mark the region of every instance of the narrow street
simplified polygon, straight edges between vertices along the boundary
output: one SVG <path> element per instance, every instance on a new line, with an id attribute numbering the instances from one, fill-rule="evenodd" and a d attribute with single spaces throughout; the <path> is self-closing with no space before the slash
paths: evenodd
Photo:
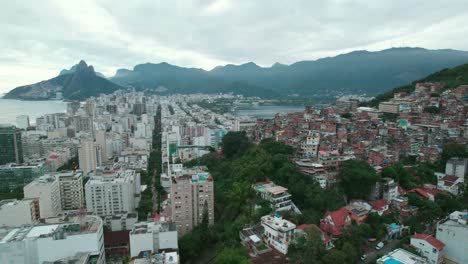
<path id="1" fill-rule="evenodd" d="M 364 264 L 373 263 L 377 260 L 377 258 L 390 252 L 396 248 L 400 240 L 391 240 L 383 242 L 385 243 L 385 244 L 383 248 L 379 250 L 376 250 L 374 247 L 372 251 L 365 253 L 367 254 L 367 258 L 363 261 L 359 262 Z"/>

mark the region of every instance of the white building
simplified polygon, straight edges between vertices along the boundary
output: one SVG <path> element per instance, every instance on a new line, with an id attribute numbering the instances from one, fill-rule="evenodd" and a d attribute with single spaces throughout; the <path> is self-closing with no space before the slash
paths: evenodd
<path id="1" fill-rule="evenodd" d="M 123 213 L 134 213 L 139 203 L 139 195 L 141 190 L 140 179 L 140 174 L 132 170 L 106 171 L 96 170 L 94 174 L 90 175 L 90 179 L 85 186 L 85 191 L 87 211 L 100 216 L 104 216 L 115 215 Z"/>
<path id="2" fill-rule="evenodd" d="M 468 168 L 468 159 L 456 158 L 452 158 L 447 161 L 446 165 L 445 174 L 455 176 L 464 180 L 464 177 L 467 172 Z"/>
<path id="3" fill-rule="evenodd" d="M 437 264 L 442 263 L 443 259 L 443 250 L 446 245 L 437 239 L 430 235 L 424 234 L 414 234 L 411 238 L 410 244 L 420 252 L 422 256 L 427 257 L 428 263 L 433 264 Z"/>
<path id="4" fill-rule="evenodd" d="M 55 174 L 59 181 L 60 193 L 61 206 L 62 210 L 75 210 L 80 209 L 83 205 L 84 201 L 83 180 L 83 175 L 82 171 L 70 171 L 66 172 L 63 172 Z"/>
<path id="5" fill-rule="evenodd" d="M 272 208 L 275 212 L 291 210 L 292 206 L 291 196 L 288 192 L 288 189 L 284 187 L 275 185 L 272 181 L 268 181 L 266 182 L 258 183 L 253 186 L 254 190 L 264 199 L 270 202 Z"/>
<path id="6" fill-rule="evenodd" d="M 446 175 L 438 179 L 437 184 L 437 189 L 449 192 L 455 195 L 459 195 L 462 191 L 463 185 L 463 179 L 453 175 Z"/>
<path id="7" fill-rule="evenodd" d="M 30 122 L 29 117 L 28 115 L 20 115 L 16 117 L 16 119 L 17 127 L 21 129 L 26 129 L 30 126 Z"/>
<path id="8" fill-rule="evenodd" d="M 437 227 L 436 238 L 445 244 L 445 247 L 443 252 L 444 258 L 445 258 L 457 263 L 468 263 L 468 253 L 468 212 L 454 211 L 456 212 L 451 213 L 448 218 L 440 221 Z"/>
<path id="9" fill-rule="evenodd" d="M 94 263 L 101 264 L 105 263 L 103 228 L 102 220 L 98 217 L 94 216 L 83 216 L 83 218 L 75 217 L 70 221 L 62 221 L 58 223 L 50 224 L 42 224 L 11 229 L 4 233 L 0 234 L 0 263 L 17 263 L 40 264 L 47 261 L 51 262 L 66 258 L 75 256 L 79 252 L 88 252 Z"/>
<path id="10" fill-rule="evenodd" d="M 43 218 L 56 217 L 61 211 L 61 206 L 60 191 L 58 179 L 54 176 L 50 175 L 46 175 L 40 177 L 27 185 L 23 189 L 25 198 L 39 198 L 40 217 Z"/>
<path id="11" fill-rule="evenodd" d="M 143 251 L 150 251 L 155 253 L 166 250 L 178 250 L 178 238 L 176 226 L 174 223 L 165 222 L 163 218 L 162 220 L 155 222 L 141 222 L 136 224 L 133 229 L 129 234 L 130 238 L 130 256 L 133 257 L 138 256 L 139 253 Z"/>
<path id="12" fill-rule="evenodd" d="M 126 213 L 122 214 L 105 216 L 103 220 L 104 220 L 106 226 L 110 228 L 111 231 L 113 231 L 132 230 L 137 222 L 138 222 L 138 219 L 137 214 L 132 214 Z"/>
<path id="13" fill-rule="evenodd" d="M 79 164 L 80 168 L 84 173 L 85 175 L 92 171 L 94 171 L 97 167 L 101 165 L 101 146 L 90 139 L 81 139 L 79 149 L 78 147 L 79 160 Z"/>
<path id="14" fill-rule="evenodd" d="M 24 199 L 22 200 L 10 199 L 0 201 L 0 226 L 8 226 L 12 227 L 15 226 L 19 226 L 28 224 L 32 224 L 39 220 L 39 203 L 38 199 Z"/>
<path id="15" fill-rule="evenodd" d="M 376 263 L 379 264 L 386 264 L 390 263 L 401 264 L 428 264 L 428 262 L 422 257 L 420 257 L 412 253 L 400 248 L 398 248 L 387 254 L 378 259 L 377 259 Z"/>
<path id="16" fill-rule="evenodd" d="M 289 221 L 284 219 L 279 215 L 266 215 L 261 218 L 261 224 L 264 228 L 264 234 L 265 238 L 268 242 L 271 245 L 280 252 L 287 255 L 288 247 L 294 238 L 294 232 L 296 225 Z"/>

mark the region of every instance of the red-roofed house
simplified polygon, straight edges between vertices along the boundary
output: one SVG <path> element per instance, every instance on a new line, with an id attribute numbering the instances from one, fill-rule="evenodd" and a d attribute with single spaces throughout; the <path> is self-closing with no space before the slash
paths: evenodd
<path id="1" fill-rule="evenodd" d="M 320 229 L 334 236 L 338 236 L 342 234 L 342 231 L 345 226 L 347 226 L 351 225 L 351 216 L 350 218 L 349 211 L 345 208 L 341 208 L 341 209 L 331 212 L 327 211 L 324 216 L 324 218 L 320 220 Z"/>
<path id="2" fill-rule="evenodd" d="M 435 264 L 442 263 L 443 258 L 442 257 L 443 253 L 442 252 L 445 246 L 445 244 L 431 235 L 423 234 L 414 234 L 411 238 L 411 243 L 410 241 L 411 246 L 415 247 L 423 256 L 427 258 L 430 264 Z"/>
<path id="3" fill-rule="evenodd" d="M 383 200 L 376 200 L 378 201 L 371 202 L 372 209 L 371 212 L 375 212 L 377 213 L 381 216 L 387 214 L 389 211 L 389 204 L 387 201 Z"/>
<path id="4" fill-rule="evenodd" d="M 455 195 L 459 195 L 462 184 L 462 178 L 460 178 L 456 176 L 451 175 L 447 175 L 438 180 L 437 185 L 437 189 L 449 192 Z"/>
<path id="5" fill-rule="evenodd" d="M 432 201 L 434 201 L 434 197 L 436 197 L 431 193 L 430 193 L 425 190 L 421 188 L 417 188 L 407 191 L 407 193 L 415 193 L 426 199 L 428 199 Z"/>
<path id="6" fill-rule="evenodd" d="M 306 229 L 314 229 L 320 233 L 322 241 L 324 244 L 326 249 L 328 250 L 333 248 L 334 246 L 332 242 L 330 237 L 322 230 L 317 226 L 314 224 L 303 224 L 296 227 L 295 234 L 296 238 L 299 235 L 305 235 L 306 233 Z"/>

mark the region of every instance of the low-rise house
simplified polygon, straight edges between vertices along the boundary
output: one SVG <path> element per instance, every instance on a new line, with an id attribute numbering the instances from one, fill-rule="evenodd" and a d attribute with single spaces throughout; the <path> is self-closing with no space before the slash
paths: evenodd
<path id="1" fill-rule="evenodd" d="M 416 248 L 421 255 L 427 258 L 430 264 L 435 264 L 442 263 L 443 250 L 445 246 L 445 244 L 432 236 L 427 234 L 412 234 L 410 245 Z"/>
<path id="2" fill-rule="evenodd" d="M 287 211 L 293 209 L 292 205 L 291 196 L 288 192 L 288 189 L 281 186 L 278 186 L 268 180 L 267 181 L 255 184 L 253 187 L 256 192 L 264 199 L 270 202 L 271 207 L 275 212 L 282 211 Z"/>
<path id="3" fill-rule="evenodd" d="M 376 200 L 378 201 L 371 202 L 372 208 L 371 212 L 375 212 L 381 216 L 386 214 L 390 213 L 389 207 L 389 203 L 387 201 L 383 200 Z"/>
<path id="4" fill-rule="evenodd" d="M 296 229 L 296 225 L 290 221 L 283 219 L 280 215 L 274 214 L 276 215 L 266 215 L 261 218 L 261 224 L 264 228 L 264 236 L 268 243 L 281 253 L 287 254 L 289 245 L 293 241 L 294 237 L 294 230 Z"/>
<path id="5" fill-rule="evenodd" d="M 331 212 L 327 211 L 324 216 L 324 218 L 320 220 L 320 229 L 334 236 L 338 236 L 342 234 L 343 228 L 352 224 L 352 220 L 350 216 L 349 211 L 345 208 L 341 208 L 341 209 Z"/>
<path id="6" fill-rule="evenodd" d="M 440 190 L 449 192 L 455 195 L 457 195 L 461 194 L 461 191 L 463 183 L 463 178 L 460 178 L 456 176 L 450 175 L 445 175 L 445 176 L 439 179 L 437 183 L 437 189 Z"/>

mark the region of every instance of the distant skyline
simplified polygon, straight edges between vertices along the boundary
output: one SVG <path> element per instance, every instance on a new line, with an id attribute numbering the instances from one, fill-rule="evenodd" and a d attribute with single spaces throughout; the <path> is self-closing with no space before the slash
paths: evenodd
<path id="1" fill-rule="evenodd" d="M 5 1 L 0 4 L 0 93 L 4 93 L 18 86 L 37 82 L 57 76 L 61 69 L 69 68 L 82 59 L 107 76 L 113 76 L 118 68 L 132 68 L 137 64 L 166 62 L 181 66 L 202 68 L 209 70 L 218 65 L 246 63 L 252 61 L 261 66 L 269 66 L 277 62 L 288 64 L 303 60 L 313 60 L 357 50 L 375 51 L 395 47 L 421 47 L 429 49 L 447 49 L 468 50 L 468 37 L 468 0 L 437 1 L 433 0 L 393 1 L 354 0 L 302 1 L 281 1 L 219 0 L 165 1 L 143 0 L 119 2 L 108 0 L 61 1 L 57 0 L 40 1 L 25 0 L 21 1 Z"/>

